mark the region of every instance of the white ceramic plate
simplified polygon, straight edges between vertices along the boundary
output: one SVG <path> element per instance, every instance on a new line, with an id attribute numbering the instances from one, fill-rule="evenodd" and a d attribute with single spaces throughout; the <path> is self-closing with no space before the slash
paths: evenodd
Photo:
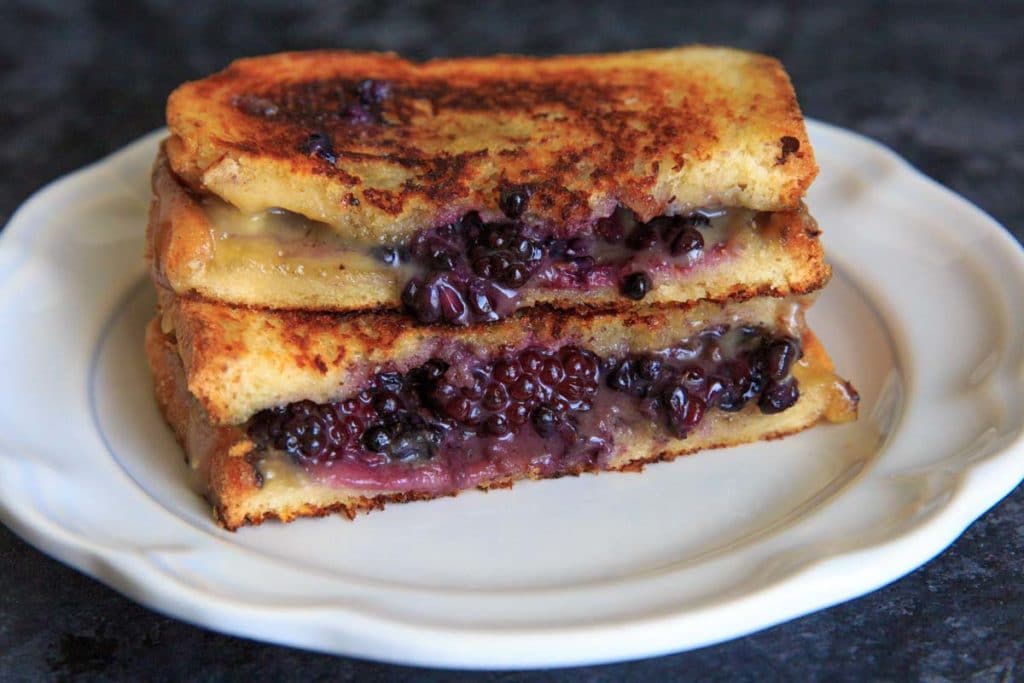
<path id="1" fill-rule="evenodd" d="M 810 317 L 840 369 L 862 391 L 862 418 L 854 425 L 821 427 L 785 440 L 702 454 L 649 468 L 642 474 L 607 474 L 517 485 L 513 490 L 467 494 L 423 504 L 397 505 L 351 522 L 336 517 L 225 533 L 212 523 L 206 505 L 187 489 L 181 454 L 157 413 L 141 349 L 143 327 L 154 305 L 141 259 L 150 166 L 161 132 L 45 188 L 20 208 L 0 238 L 0 377 L 0 512 L 5 523 L 36 546 L 157 610 L 213 629 L 296 646 L 402 663 L 481 668 L 529 667 L 603 662 L 677 651 L 736 637 L 870 591 L 914 569 L 940 551 L 1024 477 L 1022 376 L 1024 347 L 1024 259 L 1017 243 L 981 211 L 930 181 L 881 146 L 832 126 L 810 125 L 822 171 L 808 201 L 820 224 L 836 275 Z"/>

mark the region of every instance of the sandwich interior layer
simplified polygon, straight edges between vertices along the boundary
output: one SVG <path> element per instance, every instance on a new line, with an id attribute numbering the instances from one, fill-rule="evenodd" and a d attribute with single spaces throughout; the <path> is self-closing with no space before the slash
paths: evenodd
<path id="1" fill-rule="evenodd" d="M 565 234 L 551 228 L 527 224 L 513 217 L 485 223 L 476 212 L 463 215 L 453 222 L 419 231 L 407 242 L 388 244 L 358 240 L 340 233 L 333 227 L 281 209 L 246 214 L 214 196 L 192 197 L 161 161 L 155 171 L 154 186 L 159 207 L 152 215 L 151 237 L 158 278 L 180 294 L 193 290 L 207 297 L 230 302 L 274 307 L 337 310 L 400 307 L 423 323 L 469 324 L 499 320 L 520 308 L 546 303 L 558 305 L 645 303 L 725 298 L 740 291 L 781 295 L 809 292 L 825 284 L 829 275 L 817 239 L 818 228 L 803 207 L 793 212 L 765 213 L 742 208 L 706 208 L 640 223 L 633 212 L 621 206 L 609 216 Z"/>
<path id="2" fill-rule="evenodd" d="M 531 473 L 542 477 L 609 466 L 621 439 L 645 441 L 660 449 L 671 439 L 686 439 L 691 432 L 713 429 L 716 412 L 735 413 L 752 404 L 763 414 L 776 414 L 792 408 L 800 397 L 800 381 L 791 374 L 795 363 L 803 356 L 802 340 L 752 326 L 710 326 L 670 347 L 608 359 L 573 344 L 554 349 L 535 347 L 490 358 L 431 359 L 406 373 L 378 373 L 357 394 L 335 402 L 319 404 L 303 401 L 260 412 L 249 421 L 246 434 L 263 453 L 256 467 L 264 471 L 280 466 L 283 455 L 320 483 L 358 489 L 444 493 Z"/>
<path id="3" fill-rule="evenodd" d="M 516 353 L 530 347 L 556 349 L 572 344 L 604 358 L 618 358 L 629 352 L 644 352 L 667 348 L 711 325 L 765 325 L 799 339 L 801 333 L 803 308 L 810 302 L 808 297 L 777 298 L 763 297 L 720 303 L 708 301 L 639 308 L 625 313 L 579 310 L 570 315 L 556 310 L 533 308 L 496 323 L 462 327 L 416 325 L 399 313 L 327 314 L 252 309 L 175 296 L 162 289 L 160 295 L 164 330 L 174 335 L 186 369 L 189 389 L 218 424 L 240 424 L 258 411 L 306 399 L 321 403 L 355 395 L 379 372 L 406 373 L 436 357 L 457 368 L 465 356 L 486 358 L 498 353 Z"/>
<path id="4" fill-rule="evenodd" d="M 810 426 L 817 420 L 846 421 L 856 416 L 856 393 L 833 373 L 828 357 L 809 330 L 797 338 L 777 333 L 768 326 L 709 326 L 665 349 L 606 358 L 571 344 L 557 349 L 531 347 L 514 354 L 465 358 L 455 366 L 435 358 L 406 373 L 379 373 L 355 395 L 330 403 L 297 402 L 259 413 L 241 426 L 215 428 L 187 393 L 176 348 L 154 322 L 147 333 L 147 346 L 163 411 L 185 444 L 190 462 L 229 528 L 271 516 L 285 519 L 335 509 L 354 510 L 379 504 L 383 499 L 404 500 L 450 494 L 466 488 L 501 486 L 523 477 L 543 478 L 603 469 L 614 469 L 696 450 L 778 436 Z"/>

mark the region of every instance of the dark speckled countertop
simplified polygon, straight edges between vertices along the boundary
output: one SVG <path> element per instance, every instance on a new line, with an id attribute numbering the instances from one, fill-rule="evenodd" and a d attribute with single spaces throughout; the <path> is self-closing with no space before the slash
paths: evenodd
<path id="1" fill-rule="evenodd" d="M 397 3 L 378 1 L 326 4 L 311 0 L 249 3 L 92 0 L 4 0 L 0 12 L 0 225 L 34 189 L 162 125 L 164 98 L 177 83 L 222 68 L 232 57 L 290 49 L 335 46 L 395 50 L 412 57 L 507 52 L 547 53 L 613 50 L 694 42 L 719 43 L 765 52 L 781 58 L 792 76 L 805 113 L 884 141 L 929 175 L 980 205 L 1021 239 L 1024 235 L 1024 106 L 1024 2 L 762 2 L 678 3 L 540 2 Z M 303 652 L 217 634 L 156 614 L 36 551 L 0 525 L 0 680 L 406 680 L 559 680 L 576 681 L 719 680 L 740 681 L 841 680 L 1010 681 L 1024 678 L 1024 491 L 1020 488 L 975 523 L 949 550 L 905 578 L 863 598 L 725 644 L 641 662 L 525 674 L 440 672 L 397 667 Z"/>

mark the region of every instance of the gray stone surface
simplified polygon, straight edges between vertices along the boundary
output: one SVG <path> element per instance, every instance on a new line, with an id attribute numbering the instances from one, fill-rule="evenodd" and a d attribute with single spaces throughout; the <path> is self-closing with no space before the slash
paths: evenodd
<path id="1" fill-rule="evenodd" d="M 0 7 L 0 224 L 33 189 L 115 149 L 161 124 L 164 97 L 176 83 L 221 68 L 232 56 L 323 46 L 393 49 L 413 57 L 514 51 L 542 53 L 606 50 L 700 42 L 728 44 L 775 54 L 788 65 L 806 114 L 870 135 L 893 147 L 926 173 L 978 203 L 1021 238 L 1024 234 L 1024 131 L 1020 101 L 1024 88 L 1024 2 L 899 3 L 869 2 L 576 3 L 554 0 L 538 3 L 351 2 L 323 9 L 320 2 L 151 2 L 7 0 Z M 89 679 L 148 680 L 494 680 L 841 680 L 1010 681 L 1024 677 L 1024 492 L 1019 488 L 939 557 L 893 585 L 859 599 L 723 645 L 642 662 L 528 674 L 473 674 L 417 670 L 307 653 L 215 634 L 154 613 L 37 552 L 0 525 L 0 680 Z"/>

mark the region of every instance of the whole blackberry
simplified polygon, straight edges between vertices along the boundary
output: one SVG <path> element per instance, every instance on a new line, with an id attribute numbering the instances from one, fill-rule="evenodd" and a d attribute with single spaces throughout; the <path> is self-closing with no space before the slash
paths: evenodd
<path id="1" fill-rule="evenodd" d="M 347 454 L 355 456 L 367 451 L 386 455 L 391 460 L 407 462 L 419 458 L 431 457 L 440 441 L 438 425 L 427 423 L 419 413 L 424 405 L 423 396 L 442 380 L 449 366 L 439 359 L 431 359 L 418 368 L 403 375 L 396 372 L 380 372 L 372 378 L 367 387 L 355 396 L 340 402 L 317 404 L 310 401 L 299 401 L 280 408 L 262 411 L 253 418 L 249 426 L 249 436 L 260 446 L 278 448 L 302 463 L 328 463 Z"/>
<path id="2" fill-rule="evenodd" d="M 249 435 L 258 445 L 274 447 L 298 459 L 316 462 L 332 459 L 334 446 L 344 437 L 337 423 L 337 417 L 331 404 L 318 404 L 305 400 L 287 405 L 283 408 L 261 411 L 250 422 Z"/>
<path id="3" fill-rule="evenodd" d="M 512 224 L 484 224 L 476 213 L 469 213 L 457 222 L 421 232 L 412 240 L 408 257 L 425 271 L 423 275 L 409 279 L 403 288 L 402 301 L 404 308 L 422 323 L 437 324 L 466 325 L 478 322 L 494 322 L 514 308 L 515 296 L 512 291 L 523 286 L 538 268 L 545 254 L 540 244 L 523 236 L 519 226 Z"/>
<path id="4" fill-rule="evenodd" d="M 588 410 L 597 391 L 598 362 L 596 356 L 582 349 L 567 347 L 558 351 L 530 348 L 513 355 L 502 358 L 475 371 L 469 383 L 459 388 L 443 381 L 437 384 L 432 395 L 432 403 L 438 406 L 445 417 L 474 433 L 499 437 L 509 433 L 530 419 L 541 432 L 546 430 L 545 421 L 538 422 L 538 408 L 553 412 L 582 412 Z"/>
<path id="5" fill-rule="evenodd" d="M 523 286 L 541 265 L 545 252 L 543 245 L 539 242 L 530 239 L 523 234 L 522 227 L 516 224 L 488 224 L 483 226 L 473 235 L 467 235 L 467 247 L 471 266 L 474 273 L 484 279 L 510 289 L 517 289 Z"/>
<path id="6" fill-rule="evenodd" d="M 716 407 L 728 412 L 738 411 L 754 400 L 765 413 L 779 412 L 793 406 L 799 394 L 794 380 L 788 376 L 789 368 L 800 353 L 799 343 L 792 338 L 773 335 L 761 327 L 747 325 L 730 329 L 720 325 L 707 328 L 657 355 L 631 354 L 620 360 L 610 359 L 604 364 L 604 382 L 609 389 L 637 398 L 640 414 L 654 420 L 663 418 L 670 432 L 682 439 L 702 420 L 707 410 Z"/>

